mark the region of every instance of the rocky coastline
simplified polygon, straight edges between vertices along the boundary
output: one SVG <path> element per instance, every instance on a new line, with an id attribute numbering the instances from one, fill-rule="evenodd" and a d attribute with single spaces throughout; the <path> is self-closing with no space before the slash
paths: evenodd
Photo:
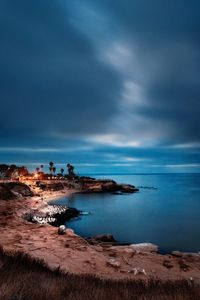
<path id="1" fill-rule="evenodd" d="M 44 191 L 47 190 L 57 191 L 62 190 L 65 188 L 69 188 L 69 189 L 73 188 L 76 189 L 76 193 L 83 193 L 87 194 L 92 193 L 104 193 L 108 192 L 131 193 L 137 192 L 140 190 L 139 189 L 132 185 L 128 184 L 120 184 L 114 181 L 115 180 L 105 179 L 97 179 L 89 177 L 81 176 L 83 177 L 77 177 L 77 178 L 73 180 L 69 180 L 54 182 L 54 183 L 47 181 L 37 181 L 36 183 L 37 187 Z"/>
<path id="2" fill-rule="evenodd" d="M 0 183 L 0 230 L 1 238 L 0 245 L 7 253 L 15 253 L 17 252 L 28 253 L 31 257 L 42 260 L 46 263 L 50 270 L 54 270 L 58 268 L 64 273 L 81 274 L 92 274 L 101 278 L 124 279 L 136 280 L 141 279 L 147 280 L 151 278 L 158 278 L 161 280 L 170 280 L 185 279 L 191 281 L 200 282 L 200 253 L 183 253 L 176 251 L 172 253 L 164 255 L 160 254 L 157 246 L 149 243 L 136 244 L 130 245 L 119 245 L 112 235 L 107 234 L 84 239 L 77 235 L 70 229 L 64 230 L 63 234 L 59 234 L 58 227 L 62 224 L 64 220 L 76 217 L 82 212 L 72 208 L 49 205 L 49 202 L 56 197 L 63 195 L 69 196 L 73 193 L 111 192 L 129 192 L 133 193 L 137 191 L 135 187 L 127 185 L 120 185 L 111 180 L 99 180 L 87 178 L 83 178 L 83 182 L 71 182 L 67 181 L 59 182 L 39 182 L 23 184 L 18 182 L 14 183 Z"/>
<path id="3" fill-rule="evenodd" d="M 74 188 L 73 193 L 82 193 L 86 194 L 95 193 L 133 193 L 139 191 L 135 186 L 126 184 L 119 184 L 112 180 L 107 179 L 103 180 L 99 180 L 94 178 L 88 177 L 80 177 L 75 180 L 60 181 L 56 182 L 48 181 L 36 181 L 34 187 L 20 182 L 16 182 L 0 183 L 0 199 L 6 200 L 10 200 L 16 198 L 22 199 L 24 197 L 31 197 L 48 191 L 55 192 L 62 191 L 66 189 Z M 49 205 L 42 209 L 38 210 L 33 210 L 25 213 L 24 217 L 27 221 L 35 223 L 43 224 L 47 223 L 54 226 L 59 226 L 63 224 L 67 221 L 71 219 L 79 216 L 82 212 L 74 208 L 69 207 L 60 205 Z"/>

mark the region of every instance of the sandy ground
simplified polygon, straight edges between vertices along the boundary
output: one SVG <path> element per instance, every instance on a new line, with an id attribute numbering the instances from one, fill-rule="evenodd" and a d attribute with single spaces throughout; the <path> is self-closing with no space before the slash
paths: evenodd
<path id="1" fill-rule="evenodd" d="M 77 274 L 93 274 L 102 278 L 123 279 L 127 278 L 136 279 L 147 279 L 152 277 L 160 278 L 164 280 L 169 279 L 174 280 L 184 278 L 200 282 L 200 254 L 191 254 L 163 255 L 155 253 L 139 251 L 135 251 L 131 246 L 113 246 L 91 245 L 85 240 L 79 236 L 70 234 L 58 235 L 58 229 L 47 224 L 46 225 L 32 224 L 23 219 L 23 214 L 33 209 L 40 209 L 45 207 L 49 201 L 61 195 L 68 195 L 74 192 L 72 189 L 59 192 L 46 192 L 40 193 L 40 197 L 35 197 L 6 201 L 0 200 L 0 245 L 7 251 L 11 252 L 20 251 L 26 253 L 35 258 L 44 260 L 50 269 L 59 268 L 65 272 L 69 272 Z"/>

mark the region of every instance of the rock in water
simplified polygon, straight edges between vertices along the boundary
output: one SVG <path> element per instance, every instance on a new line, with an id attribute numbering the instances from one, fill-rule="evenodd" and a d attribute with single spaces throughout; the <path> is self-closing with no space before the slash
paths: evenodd
<path id="1" fill-rule="evenodd" d="M 58 230 L 58 234 L 61 235 L 65 234 L 66 233 L 66 229 L 65 225 L 60 225 L 62 226 L 59 226 Z"/>

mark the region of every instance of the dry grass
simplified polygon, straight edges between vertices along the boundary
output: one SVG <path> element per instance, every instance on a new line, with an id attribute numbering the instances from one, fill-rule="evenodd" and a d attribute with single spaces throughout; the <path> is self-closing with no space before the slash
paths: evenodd
<path id="1" fill-rule="evenodd" d="M 78 276 L 67 274 L 61 274 L 58 270 L 52 273 L 41 261 L 34 261 L 28 256 L 20 254 L 16 254 L 15 256 L 7 256 L 0 248 L 0 300 L 62 300 L 67 299 L 72 300 L 103 300 L 105 299 L 114 300 L 179 300 L 187 299 L 188 300 L 200 300 L 200 287 L 192 283 L 186 281 L 168 282 L 164 283 L 158 280 L 152 280 L 147 284 L 142 281 L 138 281 L 132 282 L 128 281 L 120 282 L 122 281 L 101 280 L 92 276 Z"/>

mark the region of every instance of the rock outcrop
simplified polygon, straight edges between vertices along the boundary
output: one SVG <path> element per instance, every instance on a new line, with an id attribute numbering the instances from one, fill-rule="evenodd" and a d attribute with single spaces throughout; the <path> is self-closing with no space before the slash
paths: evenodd
<path id="1" fill-rule="evenodd" d="M 33 193 L 29 186 L 23 183 L 19 182 L 11 182 L 7 183 L 0 183 L 0 199 L 5 200 L 7 200 L 15 198 L 21 198 L 33 196 Z"/>
<path id="2" fill-rule="evenodd" d="M 41 189 L 41 191 L 59 191 L 68 189 L 72 189 L 76 190 L 77 193 L 133 193 L 139 191 L 134 185 L 124 184 L 119 184 L 113 180 L 107 179 L 97 179 L 89 177 L 83 177 L 85 176 L 79 177 L 78 176 L 74 179 L 68 179 L 56 181 L 55 182 L 51 181 L 37 181 L 36 183 L 36 187 Z"/>
<path id="3" fill-rule="evenodd" d="M 79 210 L 65 206 L 57 205 L 48 205 L 43 210 L 29 211 L 31 212 L 25 214 L 24 217 L 27 221 L 34 223 L 45 224 L 49 224 L 55 226 L 60 226 L 64 224 L 67 221 L 71 219 L 79 216 L 80 212 Z"/>
<path id="4" fill-rule="evenodd" d="M 113 192 L 132 193 L 137 192 L 138 190 L 135 186 L 131 185 L 123 184 L 119 184 L 117 183 L 113 180 L 106 179 L 104 180 L 91 178 L 89 177 L 80 177 L 81 189 L 81 193 L 100 193 Z"/>

